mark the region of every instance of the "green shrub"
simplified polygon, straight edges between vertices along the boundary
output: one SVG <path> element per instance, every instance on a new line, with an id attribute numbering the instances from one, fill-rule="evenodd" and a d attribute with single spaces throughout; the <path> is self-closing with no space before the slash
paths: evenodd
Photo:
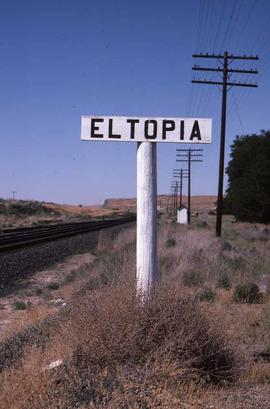
<path id="1" fill-rule="evenodd" d="M 204 229 L 209 228 L 209 226 L 207 222 L 205 221 L 197 221 L 199 222 L 195 222 L 197 223 L 195 224 L 197 228 Z"/>
<path id="2" fill-rule="evenodd" d="M 43 294 L 43 290 L 40 288 L 38 288 L 35 290 L 35 294 L 38 295 L 42 295 Z"/>
<path id="3" fill-rule="evenodd" d="M 245 259 L 241 256 L 232 257 L 228 257 L 223 254 L 222 254 L 221 258 L 226 264 L 230 270 L 240 270 L 245 268 L 246 264 L 246 263 Z"/>
<path id="4" fill-rule="evenodd" d="M 168 248 L 172 247 L 176 245 L 176 240 L 173 238 L 169 238 L 165 243 L 166 248 Z"/>
<path id="5" fill-rule="evenodd" d="M 13 305 L 15 310 L 25 310 L 27 306 L 25 302 L 21 301 L 15 301 Z"/>
<path id="6" fill-rule="evenodd" d="M 73 270 L 71 271 L 65 276 L 64 283 L 66 284 L 74 282 L 74 281 L 76 277 L 76 272 L 77 271 Z"/>
<path id="7" fill-rule="evenodd" d="M 227 241 L 223 241 L 222 246 L 222 250 L 225 251 L 231 251 L 233 250 L 233 246 L 228 242 Z"/>
<path id="8" fill-rule="evenodd" d="M 235 302 L 246 303 L 254 304 L 255 303 L 261 303 L 262 301 L 262 296 L 259 291 L 259 287 L 254 283 L 250 283 L 246 284 L 241 284 L 237 285 L 234 291 L 234 297 L 233 297 Z"/>
<path id="9" fill-rule="evenodd" d="M 204 288 L 200 294 L 200 301 L 213 302 L 214 302 L 215 298 L 215 294 L 213 290 L 211 288 L 207 287 L 205 288 Z"/>
<path id="10" fill-rule="evenodd" d="M 231 285 L 228 275 L 225 273 L 221 275 L 217 283 L 217 288 L 224 288 L 222 289 L 229 290 L 231 287 Z"/>
<path id="11" fill-rule="evenodd" d="M 184 286 L 191 287 L 196 286 L 194 287 L 202 285 L 203 281 L 203 279 L 202 274 L 196 271 L 191 271 L 187 272 L 184 272 L 183 277 L 183 282 Z"/>
<path id="12" fill-rule="evenodd" d="M 59 284 L 55 282 L 52 282 L 48 284 L 47 287 L 49 290 L 58 290 L 59 288 Z"/>
<path id="13" fill-rule="evenodd" d="M 100 281 L 102 285 L 103 286 L 107 285 L 109 282 L 109 280 L 108 275 L 103 272 L 101 272 L 100 277 Z"/>

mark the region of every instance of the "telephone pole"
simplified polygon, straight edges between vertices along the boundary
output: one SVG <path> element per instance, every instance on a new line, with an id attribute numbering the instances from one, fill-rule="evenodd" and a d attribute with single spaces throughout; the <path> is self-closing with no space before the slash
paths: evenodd
<path id="1" fill-rule="evenodd" d="M 171 185 L 170 188 L 170 213 L 173 214 L 173 207 L 174 193 L 174 189 Z"/>
<path id="2" fill-rule="evenodd" d="M 223 201 L 224 170 L 225 145 L 226 123 L 227 93 L 232 87 L 257 87 L 257 84 L 249 83 L 235 82 L 230 80 L 231 75 L 235 73 L 238 74 L 258 74 L 258 71 L 253 69 L 248 70 L 240 69 L 235 69 L 229 68 L 230 64 L 235 60 L 259 60 L 258 56 L 242 56 L 232 55 L 225 51 L 223 55 L 221 54 L 216 55 L 214 54 L 194 54 L 192 58 L 217 59 L 222 66 L 215 68 L 201 67 L 198 65 L 193 65 L 192 70 L 197 71 L 215 72 L 223 74 L 223 81 L 217 81 L 193 79 L 191 83 L 214 85 L 218 85 L 222 86 L 222 100 L 221 123 L 220 151 L 219 164 L 218 193 L 216 227 L 216 236 L 221 236 L 222 223 Z"/>
<path id="3" fill-rule="evenodd" d="M 204 150 L 200 149 L 196 149 L 190 148 L 188 149 L 177 149 L 177 152 L 181 152 L 175 156 L 182 158 L 175 161 L 180 162 L 187 162 L 188 164 L 188 224 L 190 224 L 191 218 L 191 163 L 196 162 L 202 162 L 203 160 L 197 158 L 200 158 L 204 155 L 201 153 L 193 153 L 196 152 L 201 152 Z"/>
<path id="4" fill-rule="evenodd" d="M 171 186 L 170 185 L 171 191 L 170 200 L 171 198 L 170 203 L 170 214 L 173 214 L 173 187 Z"/>
<path id="5" fill-rule="evenodd" d="M 173 172 L 174 172 L 173 175 L 174 178 L 179 178 L 179 206 L 181 209 L 183 202 L 182 198 L 183 196 L 183 180 L 186 178 L 188 178 L 188 174 L 187 173 L 185 173 L 189 171 L 184 169 L 180 168 L 182 169 L 174 169 Z"/>
<path id="6" fill-rule="evenodd" d="M 178 188 L 178 181 L 172 181 L 171 183 L 171 187 L 173 194 L 173 207 L 172 205 L 173 210 L 172 213 L 175 215 L 177 211 L 177 204 Z"/>
<path id="7" fill-rule="evenodd" d="M 166 207 L 167 213 L 169 213 L 170 203 L 170 195 L 171 191 L 169 191 L 167 198 L 167 206 Z"/>
<path id="8" fill-rule="evenodd" d="M 177 208 L 180 207 L 181 207 L 181 198 L 182 186 L 181 184 L 182 182 L 180 174 L 178 173 L 176 169 L 174 169 L 173 172 L 173 177 L 177 179 L 179 179 L 179 205 L 178 202 L 178 194 L 177 197 Z"/>

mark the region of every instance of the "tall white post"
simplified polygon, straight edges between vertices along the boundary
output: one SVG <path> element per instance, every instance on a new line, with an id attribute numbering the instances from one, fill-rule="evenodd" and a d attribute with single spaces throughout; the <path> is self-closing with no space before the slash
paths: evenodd
<path id="1" fill-rule="evenodd" d="M 157 280 L 157 178 L 156 155 L 156 143 L 150 142 L 140 142 L 137 147 L 137 293 L 143 296 L 147 295 Z"/>

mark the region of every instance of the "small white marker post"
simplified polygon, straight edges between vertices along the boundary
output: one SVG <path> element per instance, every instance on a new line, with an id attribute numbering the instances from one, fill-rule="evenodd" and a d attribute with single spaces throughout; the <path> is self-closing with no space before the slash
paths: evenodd
<path id="1" fill-rule="evenodd" d="M 156 155 L 156 143 L 150 142 L 142 142 L 137 144 L 137 294 L 144 298 L 149 292 L 156 282 L 157 278 L 157 178 Z"/>
<path id="2" fill-rule="evenodd" d="M 86 141 L 137 142 L 137 255 L 137 294 L 144 299 L 150 292 L 157 280 L 157 185 L 156 144 L 160 142 L 197 144 L 195 143 L 211 143 L 211 138 L 212 120 L 208 118 L 180 118 L 126 117 L 104 116 L 82 116 L 81 127 L 81 140 Z"/>

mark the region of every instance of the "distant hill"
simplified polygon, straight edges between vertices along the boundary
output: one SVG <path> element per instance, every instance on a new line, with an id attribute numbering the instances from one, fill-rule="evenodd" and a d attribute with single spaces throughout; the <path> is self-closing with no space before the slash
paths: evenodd
<path id="1" fill-rule="evenodd" d="M 82 220 L 87 220 L 92 218 L 113 217 L 121 213 L 120 211 L 116 212 L 111 209 L 100 206 L 89 206 L 61 204 L 34 201 L 30 200 L 10 200 L 0 199 L 0 230 L 5 228 L 14 227 L 23 227 L 46 223 L 55 223 Z"/>
<path id="2" fill-rule="evenodd" d="M 136 212 L 136 198 L 111 198 L 105 200 L 103 206 L 89 206 L 61 204 L 42 202 L 27 200 L 8 200 L 0 199 L 0 229 L 10 227 L 20 227 L 48 223 L 66 222 L 80 220 L 87 220 L 92 218 L 113 217 L 124 214 L 128 211 L 132 212 Z M 191 207 L 193 212 L 205 213 L 212 209 L 215 209 L 216 196 L 192 196 L 191 201 Z M 170 205 L 170 197 L 167 195 L 158 195 L 158 204 L 160 208 L 165 209 Z M 183 195 L 183 204 L 187 206 L 187 197 Z"/>
<path id="3" fill-rule="evenodd" d="M 136 210 L 136 198 L 113 198 L 104 200 L 103 208 L 112 210 L 117 211 L 124 211 L 128 210 L 128 209 L 132 211 Z M 191 196 L 191 206 L 193 210 L 198 211 L 206 211 L 215 208 L 215 203 L 217 199 L 214 195 L 205 195 L 200 196 Z M 170 197 L 167 195 L 158 195 L 158 204 L 161 208 L 165 208 L 169 205 L 170 201 Z M 183 204 L 187 206 L 187 196 L 183 196 Z"/>

